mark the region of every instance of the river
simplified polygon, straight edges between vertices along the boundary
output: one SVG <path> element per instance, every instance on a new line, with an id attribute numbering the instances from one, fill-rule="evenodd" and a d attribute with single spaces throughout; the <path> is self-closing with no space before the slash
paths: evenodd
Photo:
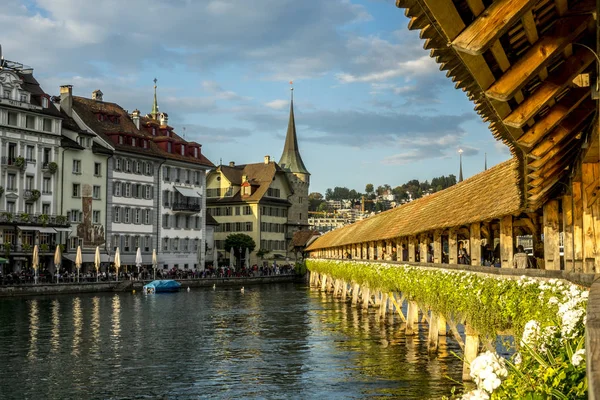
<path id="1" fill-rule="evenodd" d="M 406 338 L 400 331 L 398 318 L 388 318 L 386 325 L 376 321 L 375 313 L 364 314 L 347 304 L 299 284 L 289 283 L 247 287 L 243 293 L 237 288 L 198 289 L 172 294 L 145 295 L 138 293 L 99 294 L 0 299 L 0 399 L 195 399 L 199 398 L 330 399 L 396 398 L 407 399 L 429 399 L 448 394 L 454 384 L 448 377 L 460 381 L 462 363 L 451 352 L 459 353 L 460 349 L 453 341 L 442 338 L 439 354 L 433 358 L 428 357 L 424 331 L 418 337 Z"/>

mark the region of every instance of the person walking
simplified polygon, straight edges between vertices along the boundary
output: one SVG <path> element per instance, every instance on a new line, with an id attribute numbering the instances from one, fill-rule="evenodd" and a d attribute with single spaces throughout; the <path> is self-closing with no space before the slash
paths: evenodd
<path id="1" fill-rule="evenodd" d="M 514 255 L 513 260 L 513 268 L 520 269 L 524 269 L 528 268 L 528 257 L 524 250 L 524 248 L 521 244 L 517 247 L 517 251 Z"/>

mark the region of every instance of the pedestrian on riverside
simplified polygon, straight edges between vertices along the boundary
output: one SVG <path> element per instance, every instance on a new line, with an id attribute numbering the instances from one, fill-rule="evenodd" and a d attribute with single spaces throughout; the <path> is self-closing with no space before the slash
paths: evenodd
<path id="1" fill-rule="evenodd" d="M 514 255 L 513 260 L 513 267 L 517 269 L 525 269 L 529 267 L 528 257 L 524 250 L 524 248 L 521 244 L 517 247 L 517 251 Z"/>

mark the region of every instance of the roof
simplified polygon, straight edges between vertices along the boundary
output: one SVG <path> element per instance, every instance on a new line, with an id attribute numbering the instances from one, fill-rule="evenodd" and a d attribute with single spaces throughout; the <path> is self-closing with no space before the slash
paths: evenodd
<path id="1" fill-rule="evenodd" d="M 572 82 L 584 72 L 592 83 L 596 81 L 594 54 L 579 43 L 596 48 L 596 35 L 592 15 L 596 7 L 595 3 L 582 0 L 530 0 L 526 1 L 494 0 L 484 2 L 480 0 L 396 0 L 397 7 L 405 8 L 405 15 L 410 18 L 409 30 L 419 30 L 425 48 L 456 85 L 456 89 L 462 89 L 475 105 L 475 110 L 488 125 L 494 136 L 508 146 L 518 162 L 519 182 L 527 209 L 536 210 L 560 188 L 559 182 L 565 179 L 580 157 L 581 144 L 585 141 L 593 118 L 595 103 L 590 97 L 590 85 L 579 79 L 580 87 Z"/>
<path id="2" fill-rule="evenodd" d="M 295 232 L 291 241 L 291 247 L 306 247 L 310 240 L 314 237 L 320 235 L 320 232 L 312 230 L 300 230 Z"/>
<path id="3" fill-rule="evenodd" d="M 258 163 L 235 166 L 231 166 L 219 165 L 214 173 L 221 173 L 235 186 L 242 186 L 243 175 L 254 186 L 258 186 L 251 195 L 243 198 L 239 191 L 232 197 L 210 198 L 206 201 L 213 204 L 218 203 L 239 202 L 243 201 L 248 202 L 255 202 L 259 201 L 263 198 L 274 179 L 277 174 L 281 174 L 287 183 L 287 178 L 284 172 L 277 163 L 271 161 L 267 163 Z M 277 202 L 278 201 L 287 204 L 291 203 L 286 199 L 274 199 L 269 198 L 269 201 Z"/>
<path id="4" fill-rule="evenodd" d="M 282 155 L 279 161 L 279 164 L 284 171 L 308 174 L 309 173 L 304 164 L 301 157 L 298 146 L 297 137 L 293 107 L 293 96 L 290 105 L 290 112 L 286 138 Z"/>
<path id="5" fill-rule="evenodd" d="M 313 250 L 352 244 L 414 235 L 438 229 L 445 229 L 520 213 L 522 209 L 521 198 L 517 185 L 517 161 L 511 159 L 448 188 L 352 224 L 331 231 L 316 239 L 306 250 Z"/>
<path id="6" fill-rule="evenodd" d="M 219 225 L 219 222 L 214 219 L 211 214 L 206 213 L 206 225 L 211 225 L 215 226 Z"/>
<path id="7" fill-rule="evenodd" d="M 85 148 L 84 147 L 80 145 L 75 141 L 63 135 L 61 138 L 61 147 L 68 148 L 76 149 L 78 150 L 82 150 Z"/>

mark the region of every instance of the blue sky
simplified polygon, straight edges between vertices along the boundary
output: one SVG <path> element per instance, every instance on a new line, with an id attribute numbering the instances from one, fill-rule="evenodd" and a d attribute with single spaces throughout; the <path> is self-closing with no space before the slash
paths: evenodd
<path id="1" fill-rule="evenodd" d="M 75 94 L 89 97 L 94 89 L 102 89 L 105 99 L 148 114 L 151 108 L 154 77 L 158 78 L 159 110 L 169 113 L 169 122 L 179 133 L 202 144 L 204 154 L 214 163 L 234 161 L 241 164 L 262 161 L 264 154 L 280 159 L 289 113 L 289 80 L 294 82 L 295 110 L 300 149 L 306 166 L 312 174 L 311 191 L 324 192 L 328 187 L 345 186 L 363 191 L 366 183 L 398 185 L 415 178 L 422 180 L 458 172 L 458 149 L 462 147 L 465 178 L 483 170 L 485 152 L 490 166 L 511 157 L 506 147 L 494 140 L 486 125 L 482 123 L 463 92 L 458 91 L 423 48 L 417 32 L 407 31 L 408 20 L 392 0 L 306 0 L 301 2 L 290 0 L 127 0 L 8 0 L 0 19 L 3 29 L 2 47 L 5 58 L 34 66 L 35 75 L 49 94 L 58 94 L 59 84 L 73 84 Z"/>

